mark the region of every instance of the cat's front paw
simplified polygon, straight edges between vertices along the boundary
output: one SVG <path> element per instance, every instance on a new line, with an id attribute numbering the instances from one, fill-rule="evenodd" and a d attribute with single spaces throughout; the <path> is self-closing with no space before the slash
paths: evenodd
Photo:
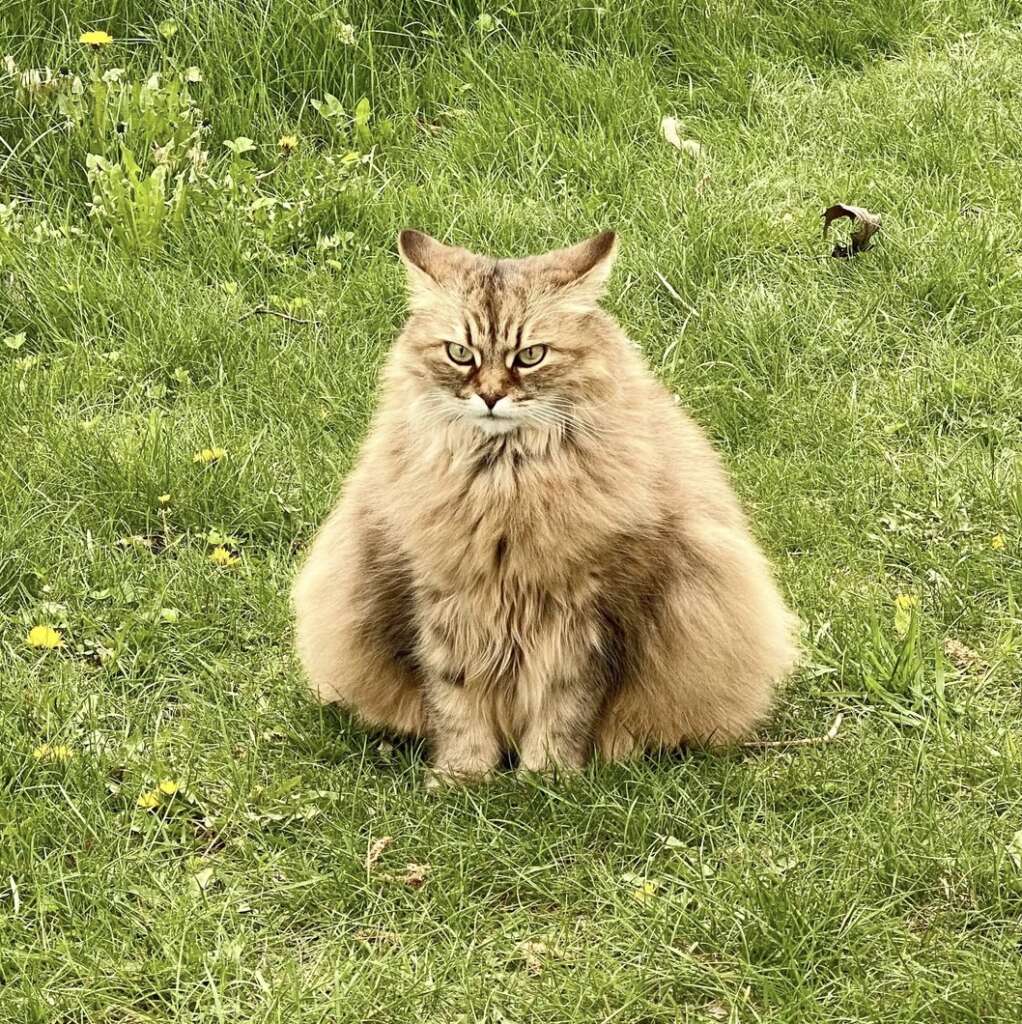
<path id="1" fill-rule="evenodd" d="M 545 750 L 523 751 L 520 755 L 518 772 L 537 775 L 546 778 L 566 778 L 578 775 L 583 771 L 586 761 L 585 755 L 577 751 L 553 752 Z"/>

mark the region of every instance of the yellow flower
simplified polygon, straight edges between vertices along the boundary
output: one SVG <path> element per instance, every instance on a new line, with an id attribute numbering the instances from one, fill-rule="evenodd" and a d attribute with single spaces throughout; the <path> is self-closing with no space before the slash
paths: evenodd
<path id="1" fill-rule="evenodd" d="M 158 496 L 158 501 L 161 506 L 167 505 L 172 501 L 172 496 L 169 492 Z"/>
<path id="2" fill-rule="evenodd" d="M 909 594 L 898 594 L 894 599 L 895 609 L 894 623 L 896 632 L 902 637 L 906 636 L 911 625 L 913 612 L 919 605 L 919 599 L 917 595 Z"/>
<path id="3" fill-rule="evenodd" d="M 294 152 L 298 147 L 299 141 L 297 135 L 284 135 L 279 138 L 278 144 L 279 148 L 283 155 L 287 156 Z"/>
<path id="4" fill-rule="evenodd" d="M 58 630 L 46 625 L 37 625 L 30 630 L 26 637 L 26 643 L 31 647 L 39 649 L 53 649 L 62 645 L 62 635 Z"/>
<path id="5" fill-rule="evenodd" d="M 209 560 L 217 566 L 228 567 L 235 565 L 240 561 L 239 558 L 232 554 L 230 550 L 222 546 L 217 546 L 209 556 Z"/>
<path id="6" fill-rule="evenodd" d="M 110 45 L 114 40 L 106 31 L 90 31 L 82 33 L 79 38 L 79 42 L 92 48 L 96 49 Z"/>
<path id="7" fill-rule="evenodd" d="M 991 538 L 990 547 L 995 550 L 1003 550 L 1006 546 L 1006 539 L 1003 533 L 1000 533 Z"/>
<path id="8" fill-rule="evenodd" d="M 160 793 L 158 789 L 143 792 L 137 799 L 136 806 L 146 809 L 154 809 L 160 805 Z"/>
<path id="9" fill-rule="evenodd" d="M 211 464 L 219 461 L 226 457 L 227 453 L 225 449 L 217 447 L 201 449 L 193 455 L 193 462 L 203 464 Z"/>
<path id="10" fill-rule="evenodd" d="M 159 792 L 165 795 L 172 796 L 176 794 L 179 790 L 179 783 L 168 777 L 160 780 L 158 787 Z"/>
<path id="11" fill-rule="evenodd" d="M 33 749 L 33 757 L 37 760 L 44 763 L 49 762 L 66 762 L 72 758 L 73 752 L 70 747 L 63 745 L 57 745 L 43 744 Z"/>

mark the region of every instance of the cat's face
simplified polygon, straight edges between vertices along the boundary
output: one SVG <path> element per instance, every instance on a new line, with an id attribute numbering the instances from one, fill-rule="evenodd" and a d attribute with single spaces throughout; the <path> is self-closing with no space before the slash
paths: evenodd
<path id="1" fill-rule="evenodd" d="M 530 429 L 557 431 L 592 419 L 591 406 L 613 385 L 614 337 L 596 304 L 613 261 L 615 238 L 609 231 L 572 248 L 522 260 L 495 260 L 446 246 L 416 231 L 403 231 L 398 246 L 409 273 L 412 313 L 396 352 L 399 372 L 416 396 L 424 422 L 455 424 L 487 436 Z"/>

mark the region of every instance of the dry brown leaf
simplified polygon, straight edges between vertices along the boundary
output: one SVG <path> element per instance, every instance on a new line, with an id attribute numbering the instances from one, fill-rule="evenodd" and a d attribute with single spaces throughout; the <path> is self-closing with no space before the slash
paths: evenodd
<path id="1" fill-rule="evenodd" d="M 380 880 L 391 883 L 399 883 L 414 889 L 422 888 L 431 870 L 431 866 L 427 864 L 408 863 L 404 872 L 399 874 L 387 873 L 382 873 L 377 876 Z"/>
<path id="2" fill-rule="evenodd" d="M 533 976 L 538 976 L 542 973 L 543 965 L 543 956 L 548 952 L 545 943 L 524 941 L 517 944 L 517 948 L 524 961 L 527 972 Z"/>
<path id="3" fill-rule="evenodd" d="M 539 976 L 542 972 L 545 963 L 552 958 L 560 958 L 564 956 L 563 951 L 557 947 L 541 941 L 533 940 L 525 940 L 517 943 L 516 948 L 525 964 L 526 971 L 533 976 Z"/>
<path id="4" fill-rule="evenodd" d="M 843 258 L 852 256 L 866 249 L 872 236 L 881 229 L 881 217 L 862 207 L 839 203 L 828 207 L 823 213 L 823 235 L 826 239 L 832 221 L 843 218 L 850 218 L 853 222 L 850 245 L 837 244 L 832 251 L 833 256 Z"/>
<path id="5" fill-rule="evenodd" d="M 953 666 L 963 672 L 982 672 L 987 666 L 985 662 L 976 652 L 960 641 L 954 638 L 946 638 L 943 647 L 944 653 Z"/>
<path id="6" fill-rule="evenodd" d="M 357 940 L 371 946 L 380 945 L 400 945 L 402 940 L 400 934 L 396 932 L 370 928 L 356 930 L 354 936 Z"/>
<path id="7" fill-rule="evenodd" d="M 661 132 L 666 141 L 680 151 L 695 159 L 700 158 L 703 154 L 703 146 L 697 140 L 682 138 L 679 132 L 679 122 L 675 117 L 665 116 L 661 120 Z"/>
<path id="8" fill-rule="evenodd" d="M 431 869 L 430 865 L 409 863 L 407 864 L 405 873 L 401 880 L 405 885 L 415 889 L 419 888 L 424 884 Z"/>
<path id="9" fill-rule="evenodd" d="M 371 842 L 368 848 L 365 861 L 365 867 L 367 874 L 371 872 L 374 866 L 387 848 L 393 841 L 393 836 L 384 836 L 372 842 Z"/>

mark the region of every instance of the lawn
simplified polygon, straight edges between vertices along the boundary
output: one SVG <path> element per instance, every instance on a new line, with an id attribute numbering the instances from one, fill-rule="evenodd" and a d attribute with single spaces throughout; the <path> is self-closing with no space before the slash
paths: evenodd
<path id="1" fill-rule="evenodd" d="M 422 2 L 9 0 L 1 8 L 0 157 L 0 1020 L 12 1022 L 543 1022 L 1017 1022 L 1022 1006 L 1022 363 L 1022 4 L 1008 0 L 781 0 L 496 4 Z M 804 628 L 805 666 L 783 691 L 761 747 L 594 767 L 569 785 L 508 777 L 484 788 L 426 793 L 421 747 L 392 744 L 309 702 L 291 648 L 288 582 L 355 454 L 373 408 L 375 377 L 404 312 L 395 234 L 406 225 L 482 251 L 515 256 L 566 244 L 608 226 L 622 234 L 608 305 L 719 447 Z M 821 234 L 821 210 L 842 201 L 880 213 L 884 226 L 867 251 L 837 260 Z M 659 131 L 664 115 L 700 146 L 672 147 Z M 111 35 L 93 49 L 78 40 L 87 29 Z"/>

